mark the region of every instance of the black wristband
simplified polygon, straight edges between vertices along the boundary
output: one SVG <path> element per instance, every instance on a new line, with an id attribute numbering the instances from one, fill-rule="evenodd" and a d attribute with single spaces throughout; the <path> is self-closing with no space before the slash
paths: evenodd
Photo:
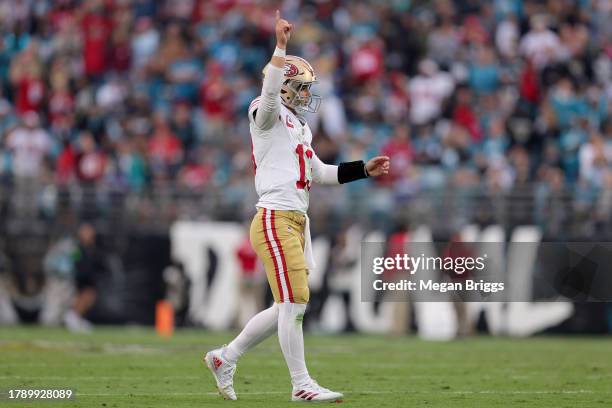
<path id="1" fill-rule="evenodd" d="M 345 162 L 340 163 L 338 167 L 338 182 L 342 184 L 366 178 L 368 177 L 364 161 L 360 160 L 359 161 Z"/>

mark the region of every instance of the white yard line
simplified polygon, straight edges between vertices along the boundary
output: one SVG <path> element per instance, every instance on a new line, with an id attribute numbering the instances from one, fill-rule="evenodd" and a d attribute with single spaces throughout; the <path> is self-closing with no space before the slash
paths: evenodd
<path id="1" fill-rule="evenodd" d="M 434 391 L 428 392 L 411 390 L 409 394 L 423 394 L 428 395 L 441 394 L 479 395 L 477 394 L 496 395 L 529 395 L 580 394 L 611 394 L 612 391 L 574 390 L 551 391 L 549 390 L 527 390 L 523 391 L 515 390 L 506 391 L 502 390 L 479 390 L 475 391 L 471 390 L 455 391 Z M 80 393 L 77 391 L 76 397 L 86 396 L 84 397 L 125 396 L 137 397 L 158 396 L 162 397 L 167 396 L 195 396 L 218 395 L 218 392 L 198 392 L 154 393 Z M 355 390 L 353 391 L 339 390 L 347 395 L 379 395 L 406 394 L 406 391 L 387 391 L 365 390 Z M 288 394 L 288 391 L 255 391 L 251 392 L 238 392 L 238 395 L 273 395 Z"/>
<path id="2" fill-rule="evenodd" d="M 99 380 L 142 380 L 142 377 L 130 376 L 79 376 L 81 375 L 73 376 L 26 376 L 18 375 L 16 376 L 0 376 L 0 380 L 68 380 L 72 381 L 76 380 L 80 381 L 83 380 L 87 381 L 90 380 L 94 381 Z M 169 379 L 172 380 L 196 380 L 203 379 L 205 376 L 163 376 L 158 379 L 163 380 Z"/>

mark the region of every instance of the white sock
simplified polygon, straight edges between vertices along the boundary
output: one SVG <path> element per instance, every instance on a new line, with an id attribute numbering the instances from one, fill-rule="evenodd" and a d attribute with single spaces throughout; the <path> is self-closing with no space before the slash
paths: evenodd
<path id="1" fill-rule="evenodd" d="M 273 306 L 260 312 L 249 320 L 241 332 L 225 349 L 223 353 L 223 357 L 232 364 L 236 364 L 237 360 L 247 351 L 258 344 L 276 331 L 279 312 L 276 302 Z"/>
<path id="2" fill-rule="evenodd" d="M 298 387 L 309 382 L 310 378 L 305 362 L 304 353 L 304 344 L 302 326 L 302 321 L 306 308 L 306 304 L 286 303 L 279 304 L 278 334 L 280 345 L 290 373 L 293 386 Z"/>

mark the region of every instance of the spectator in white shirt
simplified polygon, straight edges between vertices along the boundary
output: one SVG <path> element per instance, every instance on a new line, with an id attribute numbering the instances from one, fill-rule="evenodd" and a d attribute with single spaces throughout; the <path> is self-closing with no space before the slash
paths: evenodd
<path id="1" fill-rule="evenodd" d="M 45 159 L 51 149 L 51 140 L 47 132 L 39 126 L 38 114 L 34 112 L 27 112 L 23 119 L 23 125 L 16 128 L 7 136 L 6 145 L 12 155 L 12 171 L 15 182 L 15 192 L 13 196 L 13 206 L 16 214 L 27 217 L 31 217 L 35 215 L 37 208 L 37 199 L 40 192 L 39 184 Z"/>
<path id="2" fill-rule="evenodd" d="M 40 127 L 38 114 L 34 112 L 29 112 L 24 115 L 23 121 L 23 125 L 16 128 L 8 135 L 6 143 L 8 148 L 12 154 L 12 165 L 13 175 L 17 178 L 37 178 L 40 173 L 44 159 L 50 151 L 51 147 L 51 141 L 47 131 Z"/>
<path id="3" fill-rule="evenodd" d="M 429 59 L 425 59 L 419 63 L 419 74 L 409 81 L 408 88 L 410 99 L 410 118 L 412 123 L 418 125 L 426 124 L 440 116 L 444 100 L 450 96 L 454 88 L 454 81 L 450 75 L 442 71 L 439 71 L 437 63 Z"/>
<path id="4" fill-rule="evenodd" d="M 541 69 L 556 62 L 566 59 L 568 53 L 560 40 L 558 35 L 547 27 L 547 18 L 543 15 L 534 15 L 530 21 L 531 29 L 522 39 L 520 45 L 520 53 L 533 61 L 537 69 Z"/>

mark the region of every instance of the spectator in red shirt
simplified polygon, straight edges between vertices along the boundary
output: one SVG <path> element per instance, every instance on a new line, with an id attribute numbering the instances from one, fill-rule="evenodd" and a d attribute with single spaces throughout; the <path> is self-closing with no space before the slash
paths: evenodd
<path id="1" fill-rule="evenodd" d="M 213 61 L 208 65 L 206 75 L 207 79 L 203 82 L 200 90 L 201 104 L 206 117 L 210 120 L 226 120 L 231 118 L 233 110 L 231 90 L 223 78 L 223 68 L 220 63 Z"/>
<path id="2" fill-rule="evenodd" d="M 214 167 L 211 163 L 204 164 L 202 158 L 204 156 L 201 148 L 194 151 L 190 154 L 179 175 L 179 181 L 180 185 L 189 191 L 203 191 L 208 184 L 214 173 Z"/>
<path id="3" fill-rule="evenodd" d="M 38 112 L 43 102 L 45 94 L 45 84 L 42 78 L 42 67 L 38 55 L 38 48 L 35 43 L 30 43 L 27 49 L 21 52 L 11 65 L 10 78 L 15 91 L 15 102 L 16 112 L 21 116 L 28 112 Z"/>
<path id="4" fill-rule="evenodd" d="M 55 32 L 59 32 L 68 24 L 74 19 L 75 15 L 75 8 L 70 4 L 70 0 L 56 0 L 52 10 L 48 14 L 47 18 L 51 25 L 52 30 Z"/>
<path id="5" fill-rule="evenodd" d="M 129 29 L 123 26 L 122 28 L 114 31 L 112 37 L 112 50 L 110 54 L 111 65 L 114 70 L 118 72 L 125 72 L 129 70 L 131 66 L 131 39 Z"/>
<path id="6" fill-rule="evenodd" d="M 466 129 L 469 133 L 473 142 L 480 142 L 482 138 L 482 131 L 479 120 L 472 107 L 472 94 L 470 88 L 466 87 L 458 87 L 456 93 L 456 104 L 453 110 L 452 117 L 454 122 Z"/>
<path id="7" fill-rule="evenodd" d="M 53 72 L 50 79 L 51 85 L 51 93 L 48 102 L 49 120 L 52 126 L 58 124 L 65 115 L 70 115 L 74 108 L 74 98 L 69 89 L 68 77 L 62 69 L 64 65 L 58 65 L 58 69 Z"/>
<path id="8" fill-rule="evenodd" d="M 538 77 L 538 73 L 535 66 L 532 61 L 528 59 L 521 73 L 520 77 L 519 88 L 521 97 L 525 100 L 533 104 L 537 104 L 540 100 L 540 87 Z"/>
<path id="9" fill-rule="evenodd" d="M 92 134 L 86 131 L 81 133 L 79 140 L 79 146 L 80 150 L 76 158 L 76 174 L 81 183 L 90 185 L 102 179 L 106 171 L 107 162 L 107 158 L 104 152 L 99 149 Z"/>
<path id="10" fill-rule="evenodd" d="M 154 174 L 160 178 L 173 177 L 176 173 L 183 157 L 183 149 L 180 139 L 173 133 L 168 124 L 166 119 L 163 114 L 157 113 L 154 119 L 154 127 L 153 134 L 148 143 L 148 152 Z"/>
<path id="11" fill-rule="evenodd" d="M 77 156 L 76 152 L 74 148 L 70 142 L 66 141 L 62 150 L 56 160 L 56 179 L 59 185 L 66 185 L 73 181 L 75 177 L 77 160 Z"/>
<path id="12" fill-rule="evenodd" d="M 467 44 L 474 45 L 481 44 L 485 44 L 489 42 L 489 36 L 487 31 L 478 15 L 470 15 L 464 18 L 463 25 L 463 41 Z"/>
<path id="13" fill-rule="evenodd" d="M 392 184 L 396 181 L 405 177 L 409 170 L 412 166 L 414 158 L 414 152 L 411 144 L 409 128 L 404 124 L 396 126 L 393 136 L 382 148 L 382 154 L 387 156 L 393 161 L 393 165 L 387 176 L 381 178 L 381 183 L 388 184 Z"/>
<path id="14" fill-rule="evenodd" d="M 102 0 L 91 0 L 85 3 L 86 12 L 81 21 L 81 29 L 83 37 L 83 56 L 85 72 L 88 76 L 95 79 L 103 75 L 107 67 L 108 59 L 108 45 L 110 42 L 112 31 L 112 24 L 110 19 L 107 14 Z"/>
<path id="15" fill-rule="evenodd" d="M 237 322 L 240 325 L 244 324 L 256 313 L 261 309 L 263 282 L 259 267 L 257 260 L 257 256 L 251 245 L 247 228 L 247 232 L 242 239 L 236 251 L 236 259 L 240 268 L 240 289 L 239 298 L 240 298 Z"/>
<path id="16" fill-rule="evenodd" d="M 373 39 L 366 42 L 351 54 L 350 65 L 351 74 L 356 83 L 378 78 L 382 75 L 384 67 L 383 61 L 382 42 L 379 40 Z"/>
<path id="17" fill-rule="evenodd" d="M 387 244 L 386 257 L 395 258 L 398 254 L 401 258 L 406 254 L 410 256 L 416 256 L 412 251 L 410 243 L 412 240 L 411 233 L 404 221 L 400 221 L 396 231 L 389 236 Z M 407 334 L 409 331 L 411 323 L 409 298 L 406 291 L 405 298 L 400 301 L 392 302 L 392 315 L 393 323 L 391 326 L 391 334 L 395 336 L 401 336 Z M 411 280 L 409 272 L 402 270 L 398 271 L 394 270 L 386 270 L 383 276 L 386 282 L 399 282 L 404 279 Z M 398 298 L 389 294 L 391 299 L 398 300 Z"/>

